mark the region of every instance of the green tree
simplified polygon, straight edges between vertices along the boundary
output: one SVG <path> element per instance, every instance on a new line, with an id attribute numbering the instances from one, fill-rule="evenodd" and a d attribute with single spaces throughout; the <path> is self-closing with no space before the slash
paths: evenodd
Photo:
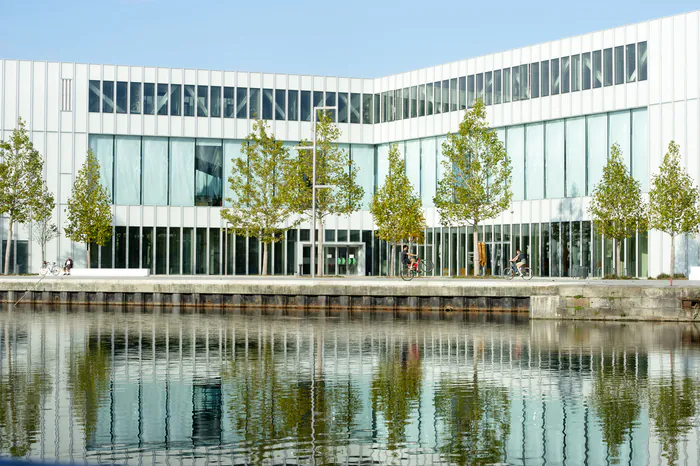
<path id="1" fill-rule="evenodd" d="M 243 232 L 247 236 L 256 236 L 263 245 L 262 275 L 267 275 L 268 252 L 270 244 L 283 240 L 284 236 L 280 227 L 293 213 L 289 203 L 289 190 L 283 185 L 287 178 L 285 174 L 289 168 L 291 161 L 288 149 L 270 133 L 265 122 L 258 120 L 253 125 L 253 132 L 246 137 L 247 144 L 242 145 L 241 152 L 245 157 L 234 158 L 231 175 L 229 181 L 234 197 L 226 199 L 232 204 L 232 208 L 222 210 L 221 216 L 231 224 L 233 229 Z M 290 227 L 295 227 L 298 221 Z"/>
<path id="2" fill-rule="evenodd" d="M 41 258 L 42 264 L 46 259 L 46 247 L 47 243 L 60 235 L 59 229 L 51 219 L 55 204 L 54 196 L 46 188 L 41 195 L 41 202 L 33 209 L 33 219 L 31 231 L 32 238 L 41 246 Z"/>
<path id="3" fill-rule="evenodd" d="M 647 208 L 642 196 L 641 183 L 634 179 L 622 158 L 622 151 L 617 143 L 611 147 L 610 156 L 603 170 L 602 180 L 595 186 L 588 210 L 592 217 L 597 231 L 615 242 L 615 272 L 619 277 L 621 266 L 621 247 L 626 238 L 634 236 L 637 229 L 646 229 Z"/>
<path id="4" fill-rule="evenodd" d="M 405 164 L 402 159 L 397 145 L 393 144 L 389 151 L 389 171 L 381 188 L 375 194 L 370 209 L 377 227 L 377 236 L 391 244 L 391 259 L 390 270 L 395 272 L 395 246 L 403 241 L 419 241 L 426 225 L 421 199 L 414 191 L 405 171 Z"/>
<path id="5" fill-rule="evenodd" d="M 511 184 L 511 165 L 504 146 L 497 136 L 495 131 L 487 126 L 485 105 L 478 99 L 473 108 L 466 112 L 457 132 L 448 134 L 447 139 L 442 146 L 443 159 L 442 164 L 444 173 L 438 184 L 434 203 L 441 217 L 441 223 L 445 226 L 467 222 L 474 226 L 474 245 L 478 245 L 478 226 L 482 221 L 494 218 L 509 207 L 512 199 Z M 478 248 L 474 249 L 474 274 L 479 275 L 479 265 Z"/>
<path id="6" fill-rule="evenodd" d="M 68 224 L 65 228 L 65 236 L 73 241 L 87 244 L 88 259 L 87 263 L 89 269 L 91 245 L 94 243 L 101 246 L 105 245 L 112 235 L 112 215 L 109 196 L 107 190 L 100 182 L 100 165 L 92 150 L 88 150 L 86 159 L 77 176 L 74 183 L 71 197 L 68 201 L 67 211 L 68 219 Z"/>
<path id="7" fill-rule="evenodd" d="M 677 464 L 679 455 L 678 444 L 682 439 L 694 426 L 693 420 L 696 413 L 696 402 L 697 392 L 694 379 L 690 377 L 683 377 L 680 381 L 672 371 L 670 380 L 662 378 L 649 390 L 649 406 L 650 416 L 653 421 L 665 456 L 670 464 Z"/>
<path id="8" fill-rule="evenodd" d="M 95 433 L 97 428 L 99 409 L 102 402 L 109 393 L 111 369 L 110 352 L 106 340 L 98 342 L 97 338 L 88 338 L 84 346 L 80 351 L 70 354 L 68 378 L 68 385 L 72 398 L 77 420 L 84 428 L 86 440 L 92 437 Z"/>
<path id="9" fill-rule="evenodd" d="M 331 188 L 316 188 L 317 244 L 317 263 L 318 275 L 323 275 L 323 229 L 326 217 L 333 215 L 349 215 L 359 210 L 364 193 L 363 188 L 357 184 L 356 179 L 359 168 L 354 164 L 347 151 L 338 147 L 337 142 L 340 136 L 340 132 L 328 112 L 320 112 L 316 126 L 316 185 L 331 186 Z M 295 213 L 312 218 L 312 208 L 313 152 L 309 141 L 302 141 L 299 145 L 310 149 L 300 149 L 297 158 L 293 159 L 286 183 L 291 208 Z"/>
<path id="10" fill-rule="evenodd" d="M 48 192 L 43 176 L 43 160 L 39 152 L 35 150 L 26 130 L 24 121 L 20 118 L 8 141 L 0 141 L 0 216 L 6 216 L 9 221 L 8 239 L 6 245 L 4 270 L 5 275 L 10 272 L 10 254 L 13 238 L 13 227 L 15 223 L 26 224 L 33 220 L 34 216 Z"/>
<path id="11" fill-rule="evenodd" d="M 698 206 L 700 192 L 690 176 L 680 163 L 680 157 L 679 146 L 671 140 L 658 174 L 653 175 L 649 197 L 649 227 L 670 234 L 671 239 L 670 260 L 670 284 L 672 285 L 675 268 L 675 236 L 682 234 L 697 234 L 700 223 L 700 210 Z"/>

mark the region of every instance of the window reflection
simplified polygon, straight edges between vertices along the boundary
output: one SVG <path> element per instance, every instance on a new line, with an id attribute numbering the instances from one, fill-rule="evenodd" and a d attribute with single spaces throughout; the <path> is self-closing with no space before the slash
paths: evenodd
<path id="1" fill-rule="evenodd" d="M 195 106 L 195 91 L 193 85 L 185 85 L 184 88 L 184 102 L 183 100 L 184 106 L 183 105 L 184 112 L 184 116 L 194 116 Z"/>
<path id="2" fill-rule="evenodd" d="M 462 110 L 466 109 L 466 78 L 467 77 L 463 76 L 459 78 L 459 109 Z M 487 74 L 491 75 L 491 71 Z"/>
<path id="3" fill-rule="evenodd" d="M 262 118 L 266 120 L 273 120 L 273 89 L 263 88 L 262 109 Z"/>
<path id="4" fill-rule="evenodd" d="M 301 91 L 300 113 L 300 117 L 301 121 L 311 121 L 311 91 Z"/>
<path id="5" fill-rule="evenodd" d="M 572 77 L 572 91 L 576 92 L 581 90 L 581 55 L 575 55 L 571 57 Z"/>
<path id="6" fill-rule="evenodd" d="M 647 48 L 647 42 L 645 41 L 637 44 L 638 71 L 638 80 L 643 81 L 647 80 L 648 73 L 647 66 L 648 57 L 647 56 L 648 53 Z"/>
<path id="7" fill-rule="evenodd" d="M 511 72 L 510 68 L 503 69 L 503 103 L 507 103 L 511 102 Z"/>
<path id="8" fill-rule="evenodd" d="M 239 87 L 236 91 L 236 118 L 240 118 L 243 119 L 247 118 L 248 89 Z"/>
<path id="9" fill-rule="evenodd" d="M 207 117 L 209 114 L 208 90 L 208 86 L 197 86 L 197 117 Z"/>
<path id="10" fill-rule="evenodd" d="M 142 84 L 137 82 L 130 82 L 130 114 L 140 114 L 141 112 L 142 86 Z"/>
<path id="11" fill-rule="evenodd" d="M 210 92 L 210 111 L 211 109 L 210 116 L 213 117 L 221 117 L 221 87 L 217 86 L 212 86 Z"/>
<path id="12" fill-rule="evenodd" d="M 143 113 L 146 115 L 153 115 L 155 111 L 155 83 L 144 83 L 143 92 L 144 96 L 143 105 Z"/>
<path id="13" fill-rule="evenodd" d="M 235 105 L 235 88 L 231 87 L 224 87 L 223 102 L 223 114 L 224 118 L 234 118 L 236 106 Z"/>
<path id="14" fill-rule="evenodd" d="M 114 81 L 103 81 L 102 86 L 102 113 L 114 113 Z"/>
<path id="15" fill-rule="evenodd" d="M 338 93 L 338 123 L 348 123 L 348 93 Z"/>
<path id="16" fill-rule="evenodd" d="M 181 96 L 182 90 L 181 85 L 177 84 L 170 84 L 170 116 L 180 116 L 182 112 L 181 103 Z"/>
<path id="17" fill-rule="evenodd" d="M 617 46 L 614 51 L 615 67 L 615 85 L 624 84 L 624 78 L 625 74 L 624 69 L 624 46 Z"/>
<path id="18" fill-rule="evenodd" d="M 262 117 L 260 106 L 260 89 L 256 88 L 250 88 L 249 91 L 250 92 L 249 97 L 249 119 L 258 119 Z"/>
<path id="19" fill-rule="evenodd" d="M 539 62 L 535 62 L 537 63 L 532 63 L 530 68 L 531 72 L 531 77 L 530 81 L 531 89 L 531 98 L 538 98 L 540 94 L 540 87 L 539 66 Z"/>
<path id="20" fill-rule="evenodd" d="M 429 82 L 426 86 L 426 96 L 427 102 L 426 109 L 427 115 L 433 115 L 434 99 L 433 84 Z M 438 103 L 438 109 L 436 113 L 439 113 L 439 100 Z M 439 96 L 439 91 L 437 92 L 438 96 Z M 436 85 L 440 85 L 437 82 Z"/>
<path id="21" fill-rule="evenodd" d="M 420 117 L 425 116 L 426 112 L 426 90 L 425 85 L 421 85 L 420 87 L 419 85 L 419 112 L 418 116 Z"/>
<path id="22" fill-rule="evenodd" d="M 127 104 L 128 100 L 127 91 L 128 87 L 127 82 L 117 82 L 116 93 L 116 113 L 127 113 Z"/>
<path id="23" fill-rule="evenodd" d="M 361 111 L 361 95 L 358 93 L 352 93 L 350 96 L 350 123 L 360 123 L 361 119 L 360 115 Z"/>
<path id="24" fill-rule="evenodd" d="M 221 140 L 209 140 L 197 139 L 195 149 L 195 205 L 200 206 L 222 206 L 223 171 L 223 149 Z"/>
<path id="25" fill-rule="evenodd" d="M 89 112 L 100 112 L 101 92 L 101 84 L 99 80 L 89 80 Z"/>
<path id="26" fill-rule="evenodd" d="M 593 88 L 598 88 L 602 87 L 603 80 L 602 71 L 602 55 L 600 50 L 598 50 L 593 52 L 592 56 L 593 66 Z"/>
<path id="27" fill-rule="evenodd" d="M 492 105 L 492 95 L 493 85 L 492 72 L 485 72 L 485 105 Z M 461 94 L 460 97 L 461 99 Z"/>
<path id="28" fill-rule="evenodd" d="M 570 57 L 562 57 L 561 60 L 561 78 L 562 76 L 561 91 L 563 93 L 569 93 L 570 89 Z"/>
<path id="29" fill-rule="evenodd" d="M 502 101 L 502 79 L 501 70 L 495 70 L 494 73 L 494 104 L 500 104 Z"/>
<path id="30" fill-rule="evenodd" d="M 157 115 L 168 115 L 168 84 L 157 84 Z"/>
<path id="31" fill-rule="evenodd" d="M 582 85 L 583 83 L 582 89 L 587 90 L 591 89 L 591 56 L 590 52 L 582 54 L 582 60 L 583 64 L 582 69 Z"/>
<path id="32" fill-rule="evenodd" d="M 559 59 L 551 59 L 551 95 L 558 95 L 560 92 L 560 67 L 559 69 L 560 64 Z"/>
<path id="33" fill-rule="evenodd" d="M 636 81 L 637 72 L 636 71 L 636 44 L 630 44 L 626 46 L 627 68 L 626 66 L 627 71 L 626 80 L 628 83 Z"/>
<path id="34" fill-rule="evenodd" d="M 372 124 L 372 94 L 362 94 L 362 124 Z"/>
<path id="35" fill-rule="evenodd" d="M 611 86 L 613 83 L 614 70 L 613 69 L 613 48 L 608 48 L 603 51 L 603 58 L 604 86 Z"/>
<path id="36" fill-rule="evenodd" d="M 290 121 L 297 121 L 299 118 L 299 111 L 298 90 L 288 90 L 287 93 L 287 119 Z"/>

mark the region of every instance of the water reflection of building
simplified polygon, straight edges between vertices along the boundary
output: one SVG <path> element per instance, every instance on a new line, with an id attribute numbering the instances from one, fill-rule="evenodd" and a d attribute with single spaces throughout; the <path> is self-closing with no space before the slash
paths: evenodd
<path id="1" fill-rule="evenodd" d="M 545 323 L 510 325 L 464 321 L 458 316 L 428 322 L 379 319 L 370 316 L 354 321 L 298 320 L 253 317 L 117 315 L 79 315 L 61 314 L 22 319 L 0 317 L 0 374 L 6 380 L 9 360 L 24 371 L 40 369 L 52 375 L 53 392 L 41 395 L 46 418 L 31 455 L 81 456 L 82 452 L 104 461 L 145 455 L 182 454 L 221 455 L 249 463 L 257 445 L 268 455 L 287 455 L 288 459 L 307 452 L 311 444 L 331 456 L 348 456 L 385 462 L 397 456 L 409 462 L 446 460 L 464 450 L 495 445 L 480 430 L 469 434 L 457 416 L 459 407 L 477 403 L 481 412 L 467 411 L 478 426 L 492 426 L 503 416 L 509 430 L 498 452 L 500 461 L 514 463 L 604 464 L 610 460 L 606 445 L 617 440 L 615 457 L 623 464 L 657 464 L 664 452 L 649 410 L 651 387 L 674 371 L 676 378 L 697 377 L 700 358 L 682 339 L 685 325 L 634 326 Z M 679 454 L 695 465 L 699 439 L 694 429 L 678 442 Z M 391 379 L 388 403 L 372 404 L 373 388 L 381 369 Z M 406 416 L 394 450 L 386 445 L 396 415 Z M 634 414 L 630 429 L 616 425 L 605 409 Z M 409 369 L 419 367 L 418 391 L 412 392 Z M 95 402 L 95 427 L 91 427 L 85 405 Z M 461 443 L 449 442 L 456 426 Z M 440 396 L 454 409 L 441 410 Z M 81 373 L 92 383 L 79 384 Z M 407 405 L 396 404 L 403 392 Z M 304 444 L 295 451 L 293 441 Z M 106 386 L 99 394 L 89 392 Z M 106 370 L 97 369 L 106 360 Z"/>

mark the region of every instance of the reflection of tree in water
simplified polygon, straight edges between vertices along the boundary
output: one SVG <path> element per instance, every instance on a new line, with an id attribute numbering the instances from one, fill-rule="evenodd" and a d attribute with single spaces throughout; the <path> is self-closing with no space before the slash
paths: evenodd
<path id="1" fill-rule="evenodd" d="M 419 352 L 417 346 L 413 345 L 409 352 L 408 347 L 395 348 L 389 353 L 384 355 L 379 364 L 371 386 L 372 394 L 372 408 L 374 412 L 381 413 L 386 421 L 388 450 L 395 450 L 405 442 L 405 428 L 409 422 L 409 415 L 419 400 L 422 377 Z"/>
<path id="2" fill-rule="evenodd" d="M 97 339 L 88 338 L 82 351 L 71 351 L 68 375 L 68 385 L 73 401 L 77 422 L 84 427 L 86 442 L 94 436 L 97 426 L 99 408 L 101 403 L 109 394 L 111 366 L 109 342 L 98 342 Z"/>
<path id="3" fill-rule="evenodd" d="M 434 397 L 436 416 L 442 423 L 444 427 L 439 450 L 451 462 L 462 465 L 474 465 L 500 463 L 504 458 L 505 444 L 510 432 L 510 399 L 506 389 L 479 380 L 477 371 L 475 366 L 471 380 L 457 379 L 444 379 L 439 382 Z"/>
<path id="4" fill-rule="evenodd" d="M 670 464 L 676 464 L 679 456 L 678 443 L 681 439 L 694 425 L 693 419 L 696 412 L 696 391 L 693 379 L 689 377 L 676 378 L 672 371 L 670 380 L 663 378 L 655 382 L 653 387 L 649 387 L 649 398 L 650 416 L 653 421 L 665 456 Z"/>
<path id="5" fill-rule="evenodd" d="M 634 368 L 625 368 L 620 360 L 614 368 L 611 363 L 597 370 L 593 385 L 592 407 L 601 424 L 603 437 L 607 447 L 607 453 L 611 464 L 619 464 L 619 448 L 625 441 L 625 436 L 631 434 L 632 430 L 637 422 L 641 409 L 641 400 L 643 387 L 639 386 L 634 373 Z"/>

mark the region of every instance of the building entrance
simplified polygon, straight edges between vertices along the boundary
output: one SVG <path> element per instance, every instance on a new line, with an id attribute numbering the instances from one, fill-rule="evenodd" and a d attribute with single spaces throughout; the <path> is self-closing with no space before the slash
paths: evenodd
<path id="1" fill-rule="evenodd" d="M 356 276 L 365 274 L 365 245 L 362 243 L 332 243 L 330 244 L 324 244 L 323 267 L 325 275 Z M 310 263 L 311 245 L 308 243 L 301 243 L 303 263 L 303 274 L 310 274 Z"/>

